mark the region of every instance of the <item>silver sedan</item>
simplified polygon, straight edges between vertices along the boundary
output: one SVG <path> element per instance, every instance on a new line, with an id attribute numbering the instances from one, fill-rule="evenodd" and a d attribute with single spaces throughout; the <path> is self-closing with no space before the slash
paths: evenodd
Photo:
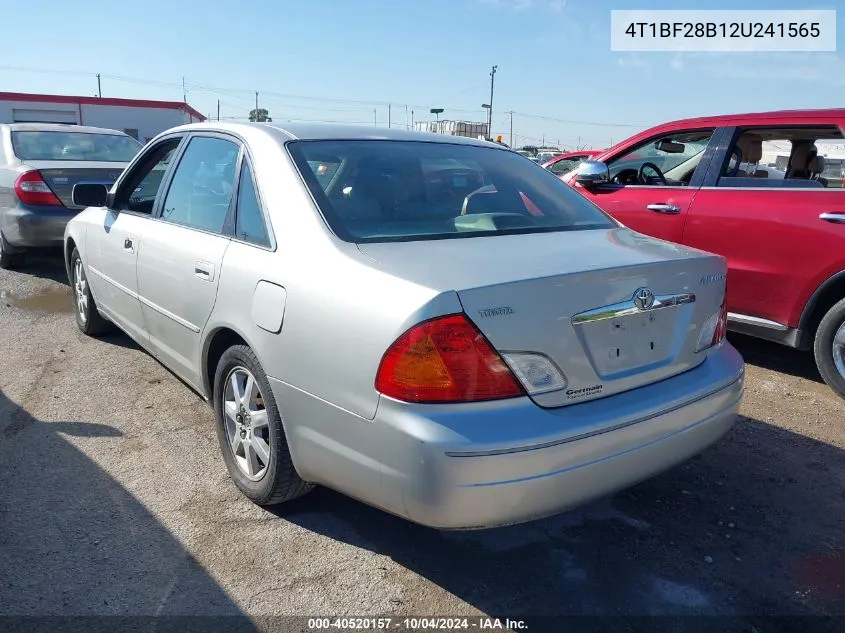
<path id="1" fill-rule="evenodd" d="M 497 144 L 412 132 L 334 126 L 206 123 L 174 128 L 150 142 L 108 191 L 100 184 L 77 184 L 73 200 L 88 207 L 69 223 L 65 234 L 66 263 L 76 298 L 78 327 L 92 336 L 114 323 L 213 404 L 221 452 L 235 485 L 258 505 L 278 504 L 304 494 L 315 484 L 324 485 L 416 522 L 440 528 L 479 528 L 526 521 L 555 513 L 631 485 L 679 463 L 721 438 L 732 427 L 743 390 L 744 364 L 725 336 L 726 263 L 721 257 L 653 239 L 624 228 L 547 171 Z"/>

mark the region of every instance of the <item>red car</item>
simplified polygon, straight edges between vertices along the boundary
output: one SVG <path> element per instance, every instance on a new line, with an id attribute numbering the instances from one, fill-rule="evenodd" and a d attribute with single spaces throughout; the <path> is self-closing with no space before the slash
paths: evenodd
<path id="1" fill-rule="evenodd" d="M 581 164 L 585 160 L 589 159 L 601 153 L 603 150 L 584 150 L 569 152 L 557 155 L 543 163 L 542 167 L 560 176 L 570 172 Z"/>
<path id="2" fill-rule="evenodd" d="M 728 310 L 731 329 L 801 349 L 812 350 L 821 376 L 840 396 L 845 397 L 845 189 L 840 175 L 845 167 L 845 109 L 789 111 L 697 118 L 664 124 L 642 132 L 585 162 L 562 178 L 626 226 L 649 235 L 724 255 L 728 263 Z M 690 280 L 691 287 L 709 280 Z"/>

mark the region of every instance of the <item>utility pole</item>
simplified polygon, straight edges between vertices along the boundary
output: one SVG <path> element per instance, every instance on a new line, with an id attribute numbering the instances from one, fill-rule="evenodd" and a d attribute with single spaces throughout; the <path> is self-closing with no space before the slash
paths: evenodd
<path id="1" fill-rule="evenodd" d="M 513 148 L 513 112 L 511 109 L 510 114 L 510 147 Z"/>
<path id="2" fill-rule="evenodd" d="M 220 119 L 220 101 L 218 98 L 217 103 L 217 120 L 219 123 Z"/>
<path id="3" fill-rule="evenodd" d="M 406 123 L 405 125 L 407 130 L 408 128 L 409 130 L 408 125 L 409 121 L 408 114 L 408 106 L 406 103 L 405 107 Z"/>
<path id="4" fill-rule="evenodd" d="M 183 75 L 182 79 L 183 95 L 183 102 L 187 104 L 186 92 L 186 88 L 185 79 Z"/>
<path id="5" fill-rule="evenodd" d="M 494 80 L 495 74 L 497 70 L 497 66 L 493 65 L 490 74 L 491 79 L 490 90 L 490 98 L 488 112 L 488 135 L 492 138 L 492 120 L 493 104 L 494 84 Z"/>
<path id="6" fill-rule="evenodd" d="M 377 127 L 377 109 L 374 108 L 374 127 Z"/>
<path id="7" fill-rule="evenodd" d="M 101 82 L 101 76 L 99 73 L 95 76 L 97 77 L 98 93 L 98 97 L 102 99 Z"/>
<path id="8" fill-rule="evenodd" d="M 388 105 L 388 128 L 391 128 L 392 120 L 391 122 L 392 115 L 392 111 L 391 113 L 392 107 L 390 103 Z"/>
<path id="9" fill-rule="evenodd" d="M 257 123 L 259 116 L 259 92 L 255 90 L 255 119 Z"/>
<path id="10" fill-rule="evenodd" d="M 411 110 L 411 128 L 413 129 L 415 128 L 414 117 L 414 110 Z"/>

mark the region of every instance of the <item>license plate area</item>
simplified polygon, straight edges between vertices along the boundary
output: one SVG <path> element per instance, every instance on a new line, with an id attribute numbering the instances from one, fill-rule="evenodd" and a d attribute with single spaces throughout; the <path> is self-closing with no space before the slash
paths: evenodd
<path id="1" fill-rule="evenodd" d="M 612 379 L 623 373 L 650 368 L 664 363 L 670 358 L 675 347 L 678 312 L 677 308 L 667 308 L 659 310 L 646 311 L 579 324 L 575 327 L 584 347 L 590 358 L 596 372 L 602 379 Z"/>

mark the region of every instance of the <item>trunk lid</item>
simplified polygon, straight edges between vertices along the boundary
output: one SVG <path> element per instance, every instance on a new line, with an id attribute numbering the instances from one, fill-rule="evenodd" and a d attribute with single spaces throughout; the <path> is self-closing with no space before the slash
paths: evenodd
<path id="1" fill-rule="evenodd" d="M 625 228 L 398 243 L 362 244 L 359 249 L 389 271 L 414 282 L 441 290 L 455 290 L 468 316 L 499 352 L 540 352 L 554 361 L 569 381 L 566 389 L 531 396 L 539 406 L 554 407 L 594 399 L 653 383 L 695 367 L 704 360 L 707 352 L 695 352 L 703 323 L 720 308 L 724 289 L 725 260 L 721 257 L 640 235 Z"/>
<path id="2" fill-rule="evenodd" d="M 81 182 L 104 184 L 110 188 L 128 163 L 68 161 L 26 161 L 26 167 L 37 169 L 46 183 L 64 205 L 71 209 L 82 209 L 72 203 L 72 191 L 74 185 Z"/>

